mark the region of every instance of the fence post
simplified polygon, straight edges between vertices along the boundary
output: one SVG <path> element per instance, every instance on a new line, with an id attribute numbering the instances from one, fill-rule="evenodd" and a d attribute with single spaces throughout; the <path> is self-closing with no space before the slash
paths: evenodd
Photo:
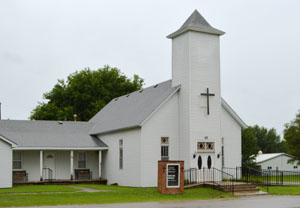
<path id="1" fill-rule="evenodd" d="M 215 168 L 213 168 L 213 183 L 215 183 Z"/>
<path id="2" fill-rule="evenodd" d="M 205 186 L 205 167 L 203 167 L 203 182 Z"/>
<path id="3" fill-rule="evenodd" d="M 283 175 L 284 177 L 283 171 L 281 171 L 281 185 L 283 185 Z"/>

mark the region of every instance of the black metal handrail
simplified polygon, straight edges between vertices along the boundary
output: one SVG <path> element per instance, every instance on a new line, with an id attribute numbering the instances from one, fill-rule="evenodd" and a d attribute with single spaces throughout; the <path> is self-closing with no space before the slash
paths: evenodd
<path id="1" fill-rule="evenodd" d="M 234 193 L 234 180 L 232 175 L 225 172 L 221 170 L 214 168 L 209 168 L 211 169 L 205 168 L 200 169 L 192 168 L 191 168 L 184 171 L 184 175 L 185 183 L 186 185 L 193 184 L 197 184 L 205 186 L 211 186 L 217 189 L 229 192 Z"/>
<path id="2" fill-rule="evenodd" d="M 43 168 L 43 179 L 45 180 L 49 180 L 49 181 L 53 180 L 53 170 L 49 168 Z"/>
<path id="3" fill-rule="evenodd" d="M 268 192 L 268 188 L 270 184 L 270 179 L 269 174 L 268 172 L 257 169 L 256 169 L 249 167 L 241 167 L 231 168 L 223 167 L 222 170 L 227 173 L 233 175 L 235 181 L 237 181 L 249 183 L 265 188 Z"/>

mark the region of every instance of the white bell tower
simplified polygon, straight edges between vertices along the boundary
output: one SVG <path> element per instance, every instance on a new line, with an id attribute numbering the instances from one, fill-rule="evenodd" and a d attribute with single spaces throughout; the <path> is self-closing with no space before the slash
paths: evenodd
<path id="1" fill-rule="evenodd" d="M 167 37 L 172 39 L 172 85 L 175 86 L 180 84 L 181 88 L 179 92 L 179 116 L 180 122 L 179 126 L 180 142 L 180 159 L 185 160 L 185 168 L 198 168 L 198 157 L 201 156 L 202 164 L 203 167 L 208 167 L 207 159 L 209 155 L 212 160 L 212 167 L 220 168 L 222 159 L 217 157 L 221 150 L 221 111 L 220 78 L 220 54 L 219 37 L 225 33 L 214 28 L 205 20 L 196 9 L 192 14 L 181 27 L 181 28 Z M 200 150 L 196 146 L 200 144 L 213 144 L 215 149 L 206 149 Z"/>

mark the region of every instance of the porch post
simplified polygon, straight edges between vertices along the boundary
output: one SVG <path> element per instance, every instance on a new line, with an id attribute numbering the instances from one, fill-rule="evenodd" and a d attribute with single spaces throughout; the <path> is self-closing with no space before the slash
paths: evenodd
<path id="1" fill-rule="evenodd" d="M 40 150 L 40 181 L 43 181 L 43 150 Z"/>
<path id="2" fill-rule="evenodd" d="M 71 150 L 70 153 L 70 168 L 71 180 L 73 180 L 74 176 L 73 161 L 73 150 Z"/>
<path id="3" fill-rule="evenodd" d="M 99 162 L 98 166 L 99 164 L 99 171 L 98 169 L 99 173 L 99 179 L 101 179 L 101 174 L 102 160 L 102 152 L 100 149 L 98 153 L 99 159 L 98 163 Z"/>

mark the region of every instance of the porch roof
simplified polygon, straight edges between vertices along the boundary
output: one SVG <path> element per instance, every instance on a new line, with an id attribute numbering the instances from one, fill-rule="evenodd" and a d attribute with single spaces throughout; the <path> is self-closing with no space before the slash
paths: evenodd
<path id="1" fill-rule="evenodd" d="M 102 149 L 109 147 L 97 137 L 89 135 L 89 132 L 93 125 L 93 123 L 89 122 L 75 122 L 65 121 L 61 122 L 57 121 L 39 121 L 17 120 L 0 120 L 0 134 L 17 144 L 17 148 L 34 149 L 41 148 L 45 149 L 49 148 L 72 149 Z"/>

